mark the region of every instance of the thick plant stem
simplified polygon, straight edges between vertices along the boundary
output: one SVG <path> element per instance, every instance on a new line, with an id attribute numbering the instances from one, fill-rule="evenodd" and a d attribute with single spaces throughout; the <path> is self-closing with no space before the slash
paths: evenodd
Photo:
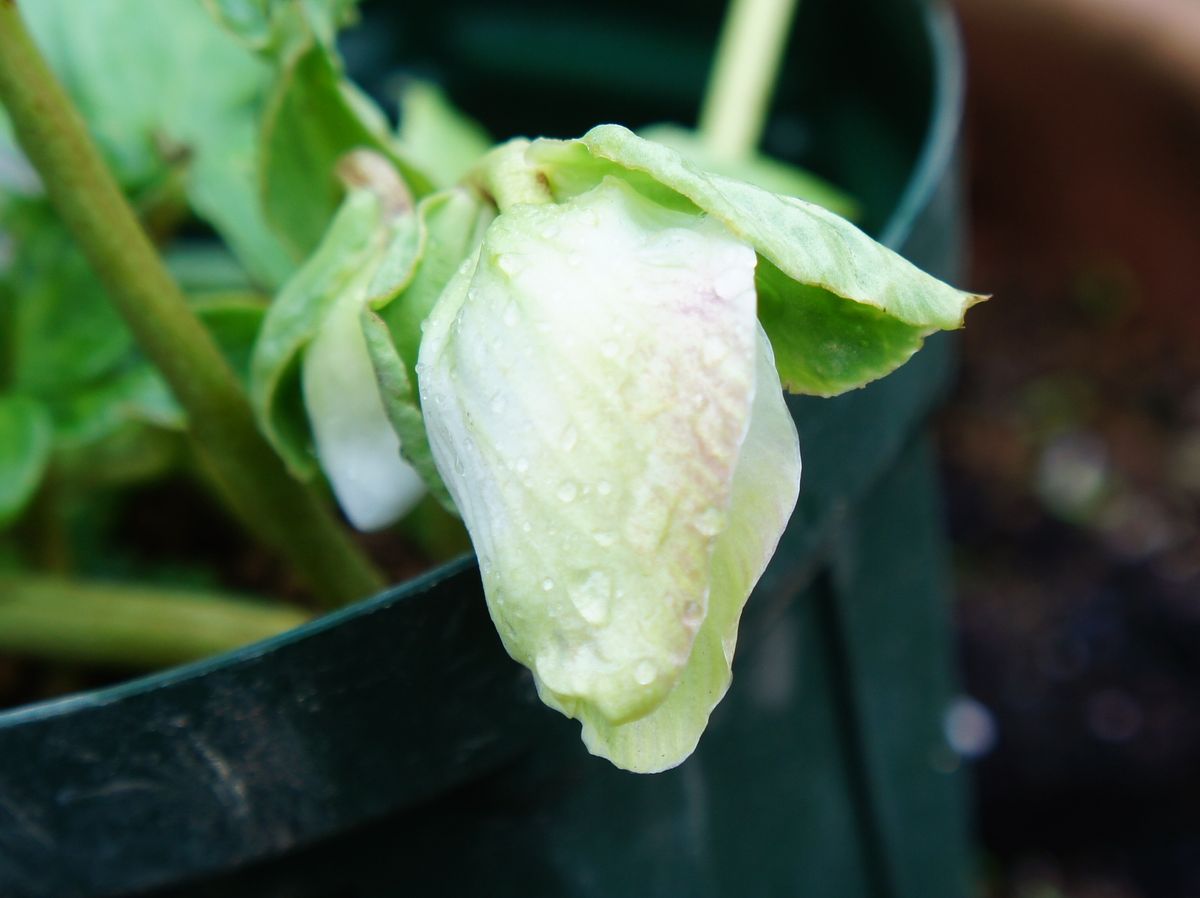
<path id="1" fill-rule="evenodd" d="M 759 143 L 796 6 L 796 0 L 732 0 L 722 31 L 699 120 L 699 132 L 711 152 L 718 158 L 733 161 L 751 154 Z"/>
<path id="2" fill-rule="evenodd" d="M 310 617 L 298 609 L 199 592 L 78 582 L 57 577 L 0 575 L 0 650 L 41 658 L 136 668 L 153 668 L 188 662 L 263 639 L 304 623 Z"/>
<path id="3" fill-rule="evenodd" d="M 213 340 L 190 309 L 101 158 L 81 120 L 29 36 L 13 0 L 0 0 L 0 97 L 22 147 L 43 180 L 47 193 L 147 356 L 156 364 L 187 414 L 190 431 L 257 536 L 287 558 L 325 604 L 338 605 L 367 595 L 380 587 L 382 578 L 313 491 L 292 479 L 258 431 L 247 398 Z"/>

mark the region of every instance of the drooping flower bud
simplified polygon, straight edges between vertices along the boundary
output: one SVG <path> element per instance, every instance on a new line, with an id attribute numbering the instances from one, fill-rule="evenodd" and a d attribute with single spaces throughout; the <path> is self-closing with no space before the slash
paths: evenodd
<path id="1" fill-rule="evenodd" d="M 493 222 L 476 257 L 459 271 L 427 322 L 418 373 L 433 456 L 474 540 L 490 609 L 509 653 L 532 670 L 542 700 L 582 722 L 588 748 L 631 770 L 654 771 L 676 765 L 693 750 L 712 709 L 725 691 L 740 610 L 776 544 L 796 500 L 800 463 L 795 429 L 785 408 L 769 345 L 756 321 L 754 251 L 711 217 L 668 210 L 616 179 L 610 179 L 564 204 L 515 204 Z"/>

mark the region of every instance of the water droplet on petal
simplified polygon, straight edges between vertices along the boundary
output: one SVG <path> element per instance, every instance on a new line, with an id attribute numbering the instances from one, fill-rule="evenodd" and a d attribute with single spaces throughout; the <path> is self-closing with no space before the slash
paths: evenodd
<path id="1" fill-rule="evenodd" d="M 573 482 L 565 481 L 558 488 L 556 494 L 559 499 L 564 503 L 568 503 L 574 500 L 578 492 L 578 488 Z"/>
<path id="2" fill-rule="evenodd" d="M 724 516 L 720 510 L 716 508 L 709 508 L 698 516 L 694 525 L 696 530 L 703 535 L 711 537 L 717 535 L 722 529 L 724 522 Z"/>
<path id="3" fill-rule="evenodd" d="M 609 495 L 612 490 L 611 484 L 605 480 L 599 480 L 596 485 L 596 489 L 599 495 L 604 496 Z"/>
<path id="4" fill-rule="evenodd" d="M 553 579 L 547 577 L 543 579 L 541 586 L 544 591 L 548 592 L 554 589 L 555 583 Z"/>
<path id="5" fill-rule="evenodd" d="M 648 659 L 644 659 L 637 664 L 634 673 L 635 680 L 642 685 L 648 685 L 654 681 L 657 675 L 657 669 L 653 661 Z"/>
<path id="6" fill-rule="evenodd" d="M 578 587 L 569 591 L 570 599 L 585 621 L 593 625 L 601 625 L 608 621 L 612 587 L 610 577 L 603 571 L 592 571 Z"/>
<path id="7" fill-rule="evenodd" d="M 529 468 L 529 463 L 527 459 L 523 458 L 519 458 L 515 463 L 515 468 L 518 473 L 525 473 Z"/>

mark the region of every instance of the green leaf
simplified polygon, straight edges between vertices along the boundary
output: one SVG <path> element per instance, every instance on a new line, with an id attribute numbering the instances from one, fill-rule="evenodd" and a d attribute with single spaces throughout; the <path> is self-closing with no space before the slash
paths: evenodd
<path id="1" fill-rule="evenodd" d="M 676 709 L 669 699 L 698 676 L 706 685 L 714 679 L 712 659 L 698 657 L 691 675 L 694 640 L 711 613 L 725 679 L 737 614 L 792 509 L 798 465 L 795 438 L 754 314 L 754 253 L 715 220 L 665 210 L 614 178 L 560 205 L 514 204 L 490 225 L 476 260 L 459 270 L 427 321 L 418 371 L 430 440 L 438 465 L 472 535 L 492 616 L 510 654 L 531 669 L 544 702 L 583 722 L 590 748 L 633 770 L 659 769 L 678 763 L 690 751 L 721 689 Z M 679 740 L 656 740 L 653 759 L 612 735 L 664 707 Z M 736 478 L 748 429 L 756 433 L 755 446 L 779 444 L 757 436 L 764 426 L 771 437 L 790 432 L 793 465 L 778 463 L 787 451 L 749 452 L 747 474 Z M 766 424 L 752 424 L 759 365 L 767 371 Z M 752 530 L 714 557 L 725 532 L 733 526 Z M 744 508 L 732 508 L 736 488 L 751 493 Z"/>
<path id="2" fill-rule="evenodd" d="M 423 415 L 413 377 L 397 350 L 385 323 L 364 307 L 360 321 L 367 352 L 387 420 L 399 440 L 400 454 L 417 473 L 438 502 L 447 510 L 456 513 L 454 504 L 437 468 L 428 442 Z"/>
<path id="3" fill-rule="evenodd" d="M 42 199 L 8 204 L 4 221 L 15 239 L 14 263 L 6 278 L 12 309 L 12 381 L 14 388 L 43 402 L 54 420 L 56 448 L 82 451 L 132 424 L 149 424 L 159 428 L 180 429 L 184 423 L 182 412 L 156 370 L 144 358 L 80 252 Z M 243 292 L 213 295 L 193 305 L 237 371 L 243 371 L 265 306 L 261 297 Z"/>
<path id="4" fill-rule="evenodd" d="M 12 384 L 16 390 L 47 400 L 76 392 L 122 366 L 134 342 L 76 245 L 43 199 L 9 202 L 2 220 L 13 241 L 13 267 L 5 274 L 14 304 L 11 319 Z"/>
<path id="5" fill-rule="evenodd" d="M 745 183 L 701 170 L 672 149 L 645 140 L 617 125 L 601 125 L 576 141 L 537 140 L 528 148 L 528 159 L 538 167 L 560 201 L 584 192 L 608 176 L 620 177 L 646 196 L 667 207 L 706 212 L 755 249 L 764 262 L 759 283 L 768 301 L 763 323 L 774 348 L 783 382 L 792 391 L 830 395 L 856 387 L 886 374 L 906 361 L 924 337 L 937 330 L 961 327 L 966 308 L 985 298 L 959 291 L 926 274 L 828 210 L 794 198 L 777 195 Z M 820 358 L 803 358 L 797 351 L 816 351 Z M 801 330 L 809 332 L 801 341 L 794 336 Z"/>
<path id="6" fill-rule="evenodd" d="M 429 174 L 435 184 L 445 187 L 455 185 L 492 146 L 492 140 L 482 126 L 454 107 L 440 89 L 428 82 L 409 81 L 400 94 L 400 124 L 398 137 L 407 157 Z"/>
<path id="7" fill-rule="evenodd" d="M 403 456 L 419 472 L 435 497 L 449 512 L 458 513 L 435 464 L 429 444 L 417 388 L 417 364 L 424 323 L 456 271 L 474 253 L 494 212 L 468 189 L 455 188 L 434 194 L 422 200 L 417 209 L 421 247 L 420 259 L 404 289 L 383 298 L 376 283 L 372 291 L 377 297 L 364 312 L 362 324 L 388 418 L 400 438 Z"/>
<path id="8" fill-rule="evenodd" d="M 833 396 L 874 379 L 906 362 L 922 345 L 927 329 L 910 325 L 869 305 L 847 302 L 832 292 L 791 280 L 765 258 L 760 258 L 756 279 L 759 318 L 772 340 L 777 356 L 779 376 L 784 387 L 790 391 L 826 396 Z"/>
<path id="9" fill-rule="evenodd" d="M 53 427 L 47 410 L 36 400 L 20 395 L 0 395 L 0 527 L 5 527 L 18 517 L 35 493 L 49 462 L 53 438 Z"/>
<path id="10" fill-rule="evenodd" d="M 291 56 L 277 82 L 264 117 L 262 134 L 261 189 L 267 220 L 298 258 L 305 258 L 316 248 L 337 210 L 345 192 L 336 172 L 338 161 L 355 149 L 372 150 L 386 157 L 400 172 L 411 191 L 421 197 L 433 187 L 427 176 L 402 156 L 388 132 L 379 112 L 344 79 L 334 53 L 317 41 L 311 40 Z"/>
<path id="11" fill-rule="evenodd" d="M 422 326 L 451 278 L 479 244 L 494 213 L 468 189 L 456 188 L 431 195 L 418 204 L 416 218 L 419 228 L 420 250 L 409 271 L 409 281 L 394 289 L 399 279 L 392 274 L 390 286 L 381 285 L 378 274 L 372 284 L 370 305 L 387 328 L 412 382 L 416 383 L 416 366 L 422 335 Z M 407 256 L 389 249 L 389 258 L 380 269 L 380 274 L 387 273 L 396 260 Z"/>
<path id="12" fill-rule="evenodd" d="M 857 204 L 847 195 L 822 179 L 804 170 L 757 153 L 744 158 L 732 161 L 713 154 L 704 140 L 696 131 L 673 125 L 662 124 L 640 129 L 637 133 L 642 138 L 671 148 L 699 168 L 724 176 L 740 180 L 780 195 L 789 196 L 820 205 L 845 218 L 852 220 L 859 216 Z"/>
<path id="13" fill-rule="evenodd" d="M 273 71 L 208 16 L 196 0 L 87 0 L 39 0 L 21 7 L 39 44 L 75 102 L 122 185 L 134 193 L 164 182 L 173 171 L 183 168 L 185 193 L 194 209 L 224 236 L 257 281 L 272 287 L 285 278 L 293 266 L 289 253 L 268 229 L 255 200 L 256 119 Z"/>
<path id="14" fill-rule="evenodd" d="M 377 265 L 379 250 L 390 242 L 381 222 L 383 209 L 378 197 L 366 189 L 350 192 L 316 252 L 284 287 L 267 312 L 254 351 L 251 367 L 250 397 L 266 436 L 297 476 L 310 477 L 316 469 L 311 436 L 304 407 L 300 377 L 302 353 L 315 336 L 335 299 L 362 280 L 364 269 Z"/>
<path id="15" fill-rule="evenodd" d="M 185 424 L 184 416 L 166 384 L 151 365 L 139 356 L 130 358 L 124 368 L 79 391 L 61 396 L 48 405 L 52 412 L 55 425 L 56 448 L 70 451 L 90 449 L 131 424 L 148 424 L 162 429 L 182 430 Z"/>
<path id="16" fill-rule="evenodd" d="M 268 226 L 259 199 L 256 143 L 258 135 L 257 116 L 247 110 L 246 114 L 228 122 L 220 145 L 213 145 L 198 153 L 190 167 L 187 182 L 187 193 L 190 204 L 198 215 L 210 223 L 223 238 L 254 281 L 272 291 L 282 285 L 296 268 L 296 263 L 284 243 Z"/>
<path id="17" fill-rule="evenodd" d="M 324 44 L 332 46 L 338 30 L 355 20 L 358 0 L 258 0 L 204 0 L 205 4 L 216 19 L 249 46 L 264 53 L 277 52 L 285 46 L 290 36 L 302 28 L 316 35 Z"/>

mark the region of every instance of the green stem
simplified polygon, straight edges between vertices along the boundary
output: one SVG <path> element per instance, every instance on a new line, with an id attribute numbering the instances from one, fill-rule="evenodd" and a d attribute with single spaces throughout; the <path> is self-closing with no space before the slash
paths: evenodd
<path id="1" fill-rule="evenodd" d="M 716 158 L 733 161 L 749 156 L 758 147 L 793 18 L 797 0 L 732 0 L 722 31 L 699 120 L 699 130 L 702 139 Z"/>
<path id="2" fill-rule="evenodd" d="M 326 604 L 337 605 L 360 598 L 378 589 L 382 581 L 370 562 L 314 493 L 293 479 L 258 431 L 248 403 L 235 376 L 166 269 L 88 135 L 85 126 L 32 41 L 19 16 L 14 0 L 0 0 L 0 100 L 6 108 L 21 146 L 45 182 L 47 193 L 147 356 L 155 363 L 188 415 L 190 429 L 257 536 L 286 556 Z"/>
<path id="3" fill-rule="evenodd" d="M 58 660 L 138 668 L 155 668 L 196 660 L 278 634 L 302 624 L 310 617 L 298 609 L 198 592 L 79 582 L 48 576 L 0 575 L 0 651 Z"/>

